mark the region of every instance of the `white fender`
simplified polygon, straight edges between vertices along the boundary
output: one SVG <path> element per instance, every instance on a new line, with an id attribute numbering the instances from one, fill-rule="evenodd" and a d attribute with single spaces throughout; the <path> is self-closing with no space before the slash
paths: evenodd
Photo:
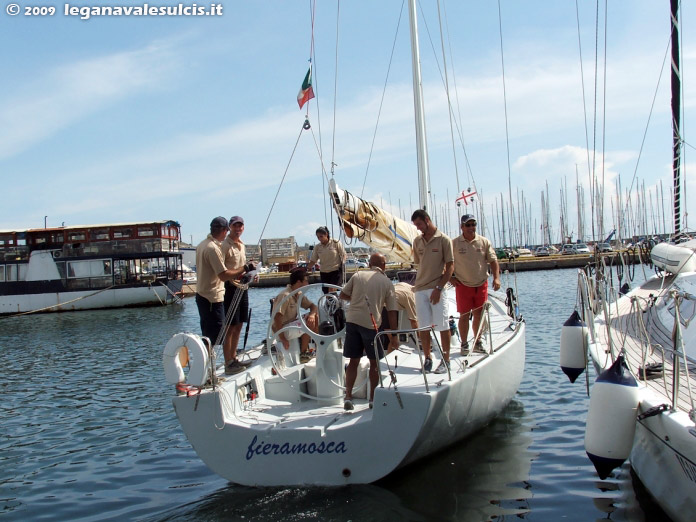
<path id="1" fill-rule="evenodd" d="M 584 371 L 586 364 L 586 350 L 589 343 L 587 327 L 576 310 L 563 325 L 561 332 L 560 351 L 560 365 L 562 370 L 568 377 L 571 383 L 574 383 L 578 376 Z"/>
<path id="2" fill-rule="evenodd" d="M 164 349 L 163 356 L 163 362 L 166 381 L 171 384 L 185 383 L 195 386 L 202 386 L 206 381 L 208 377 L 208 372 L 209 360 L 208 351 L 202 340 L 198 335 L 189 333 L 177 333 L 169 340 Z M 189 368 L 188 376 L 185 376 L 178 353 L 185 348 L 188 350 L 190 367 Z"/>
<path id="3" fill-rule="evenodd" d="M 634 438 L 639 399 L 637 382 L 629 372 L 624 362 L 623 356 L 619 356 L 612 366 L 600 374 L 592 388 L 585 435 L 585 448 L 588 456 L 595 466 L 599 476 L 602 480 L 609 476 L 612 470 L 622 464 L 630 454 Z"/>

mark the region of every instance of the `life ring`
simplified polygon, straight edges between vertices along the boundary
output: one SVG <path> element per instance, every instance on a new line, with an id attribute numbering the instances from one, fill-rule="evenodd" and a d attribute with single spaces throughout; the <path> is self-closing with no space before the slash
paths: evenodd
<path id="1" fill-rule="evenodd" d="M 175 384 L 184 383 L 195 386 L 201 386 L 206 382 L 208 377 L 209 357 L 207 348 L 199 336 L 195 334 L 187 333 L 177 333 L 169 340 L 164 349 L 163 356 L 163 362 L 166 381 L 171 384 Z M 187 377 L 184 373 L 179 355 L 180 351 L 184 349 L 188 350 L 189 360 L 189 371 Z"/>

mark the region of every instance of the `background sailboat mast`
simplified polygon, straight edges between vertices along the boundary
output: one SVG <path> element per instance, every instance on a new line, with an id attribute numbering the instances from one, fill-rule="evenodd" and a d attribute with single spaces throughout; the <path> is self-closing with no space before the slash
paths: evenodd
<path id="1" fill-rule="evenodd" d="M 681 228 L 681 215 L 680 206 L 681 194 L 680 190 L 681 128 L 680 120 L 681 104 L 681 89 L 680 60 L 678 18 L 679 0 L 671 0 L 671 39 L 672 61 L 671 84 L 671 101 L 673 128 L 673 175 L 674 197 L 674 235 L 680 234 Z"/>
<path id="2" fill-rule="evenodd" d="M 409 0 L 409 8 L 412 66 L 413 82 L 414 104 L 416 132 L 416 144 L 418 168 L 419 192 L 419 203 L 421 208 L 430 212 L 431 208 L 430 193 L 429 170 L 426 133 L 425 127 L 420 58 L 417 25 L 416 3 L 415 0 Z"/>

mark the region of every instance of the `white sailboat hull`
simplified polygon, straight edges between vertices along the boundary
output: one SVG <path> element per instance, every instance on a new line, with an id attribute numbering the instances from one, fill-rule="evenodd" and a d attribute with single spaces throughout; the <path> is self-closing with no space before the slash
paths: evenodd
<path id="1" fill-rule="evenodd" d="M 632 466 L 641 481 L 669 516 L 675 521 L 692 520 L 696 511 L 696 445 L 696 432 L 686 413 L 679 411 L 670 413 L 665 412 L 637 423 L 635 438 L 630 460 Z M 643 393 L 641 405 L 641 412 L 661 403 Z"/>
<path id="2" fill-rule="evenodd" d="M 417 352 L 396 351 L 386 357 L 397 377 L 398 397 L 393 386 L 389 386 L 389 375 L 383 362 L 384 387 L 376 388 L 373 409 L 368 408 L 367 400 L 355 400 L 355 410 L 346 412 L 340 399 L 328 405 L 313 399 L 293 398 L 293 386 L 286 383 L 289 401 L 270 400 L 269 395 L 276 395 L 277 378 L 271 375 L 271 362 L 268 356 L 262 356 L 242 374 L 225 378 L 216 389 L 204 388 L 199 395 L 179 395 L 173 399 L 174 407 L 184 432 L 199 456 L 212 471 L 235 483 L 253 486 L 308 485 L 338 485 L 373 482 L 403 466 L 448 446 L 478 430 L 502 411 L 515 395 L 523 374 L 525 355 L 525 325 L 503 317 L 498 318 L 499 331 L 493 333 L 495 352 L 489 355 L 461 356 L 452 348 L 451 381 L 446 374 L 427 373 L 429 392 L 426 388 Z M 249 383 L 260 395 L 255 401 L 244 401 L 248 388 Z"/>
<path id="3" fill-rule="evenodd" d="M 164 286 L 158 285 L 133 287 L 98 290 L 44 293 L 4 296 L 0 296 L 0 314 L 12 314 L 35 311 L 58 312 L 94 309 L 114 308 L 134 306 L 160 305 L 171 302 L 171 292 Z"/>
<path id="4" fill-rule="evenodd" d="M 659 347 L 671 348 L 670 338 L 675 316 L 668 311 L 673 301 L 663 295 L 651 306 L 647 306 L 649 295 L 657 296 L 663 287 L 691 293 L 696 282 L 696 273 L 686 273 L 663 282 L 658 278 L 653 278 L 623 297 L 609 307 L 613 313 L 611 321 L 614 350 L 620 345 L 625 347 L 631 370 L 638 382 L 640 403 L 634 439 L 629 459 L 632 467 L 646 488 L 665 512 L 675 521 L 693 520 L 693 515 L 696 511 L 696 426 L 689 416 L 691 405 L 689 401 L 688 380 L 682 364 L 678 399 L 672 409 L 671 353 L 662 358 Z M 598 374 L 612 364 L 604 317 L 600 317 L 594 321 L 598 341 L 590 345 L 589 354 Z M 642 336 L 636 330 L 636 310 L 631 311 L 631 300 L 634 296 L 641 305 L 641 314 L 655 349 L 641 353 L 639 340 Z M 664 361 L 664 374 L 642 381 L 640 368 L 654 361 Z M 693 336 L 696 326 L 691 323 L 682 332 L 685 342 L 684 348 L 687 354 L 693 353 Z M 641 420 L 640 415 L 661 406 L 667 409 Z M 691 362 L 690 381 L 695 382 L 696 366 Z"/>

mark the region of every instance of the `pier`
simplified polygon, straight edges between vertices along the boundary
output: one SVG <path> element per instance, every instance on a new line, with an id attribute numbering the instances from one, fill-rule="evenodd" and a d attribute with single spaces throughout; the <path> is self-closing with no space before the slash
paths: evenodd
<path id="1" fill-rule="evenodd" d="M 514 272 L 560 269 L 569 268 L 580 268 L 593 261 L 593 254 L 563 255 L 556 255 L 545 257 L 523 257 L 512 260 L 498 260 L 502 274 L 507 271 Z M 289 284 L 289 272 L 276 272 L 272 273 L 259 274 L 259 282 L 251 283 L 250 287 L 262 288 L 275 287 L 281 287 Z M 411 269 L 410 265 L 405 264 L 397 265 L 389 264 L 385 273 L 391 279 L 395 279 L 397 272 Z M 610 264 L 620 263 L 619 252 L 600 254 Z M 624 252 L 624 262 L 634 264 L 639 262 L 639 256 L 635 254 Z M 184 284 L 182 292 L 186 296 L 195 295 L 196 289 L 195 284 Z M 319 272 L 308 273 L 310 283 L 320 283 Z M 356 269 L 346 269 L 346 276 L 347 280 L 355 273 Z"/>

